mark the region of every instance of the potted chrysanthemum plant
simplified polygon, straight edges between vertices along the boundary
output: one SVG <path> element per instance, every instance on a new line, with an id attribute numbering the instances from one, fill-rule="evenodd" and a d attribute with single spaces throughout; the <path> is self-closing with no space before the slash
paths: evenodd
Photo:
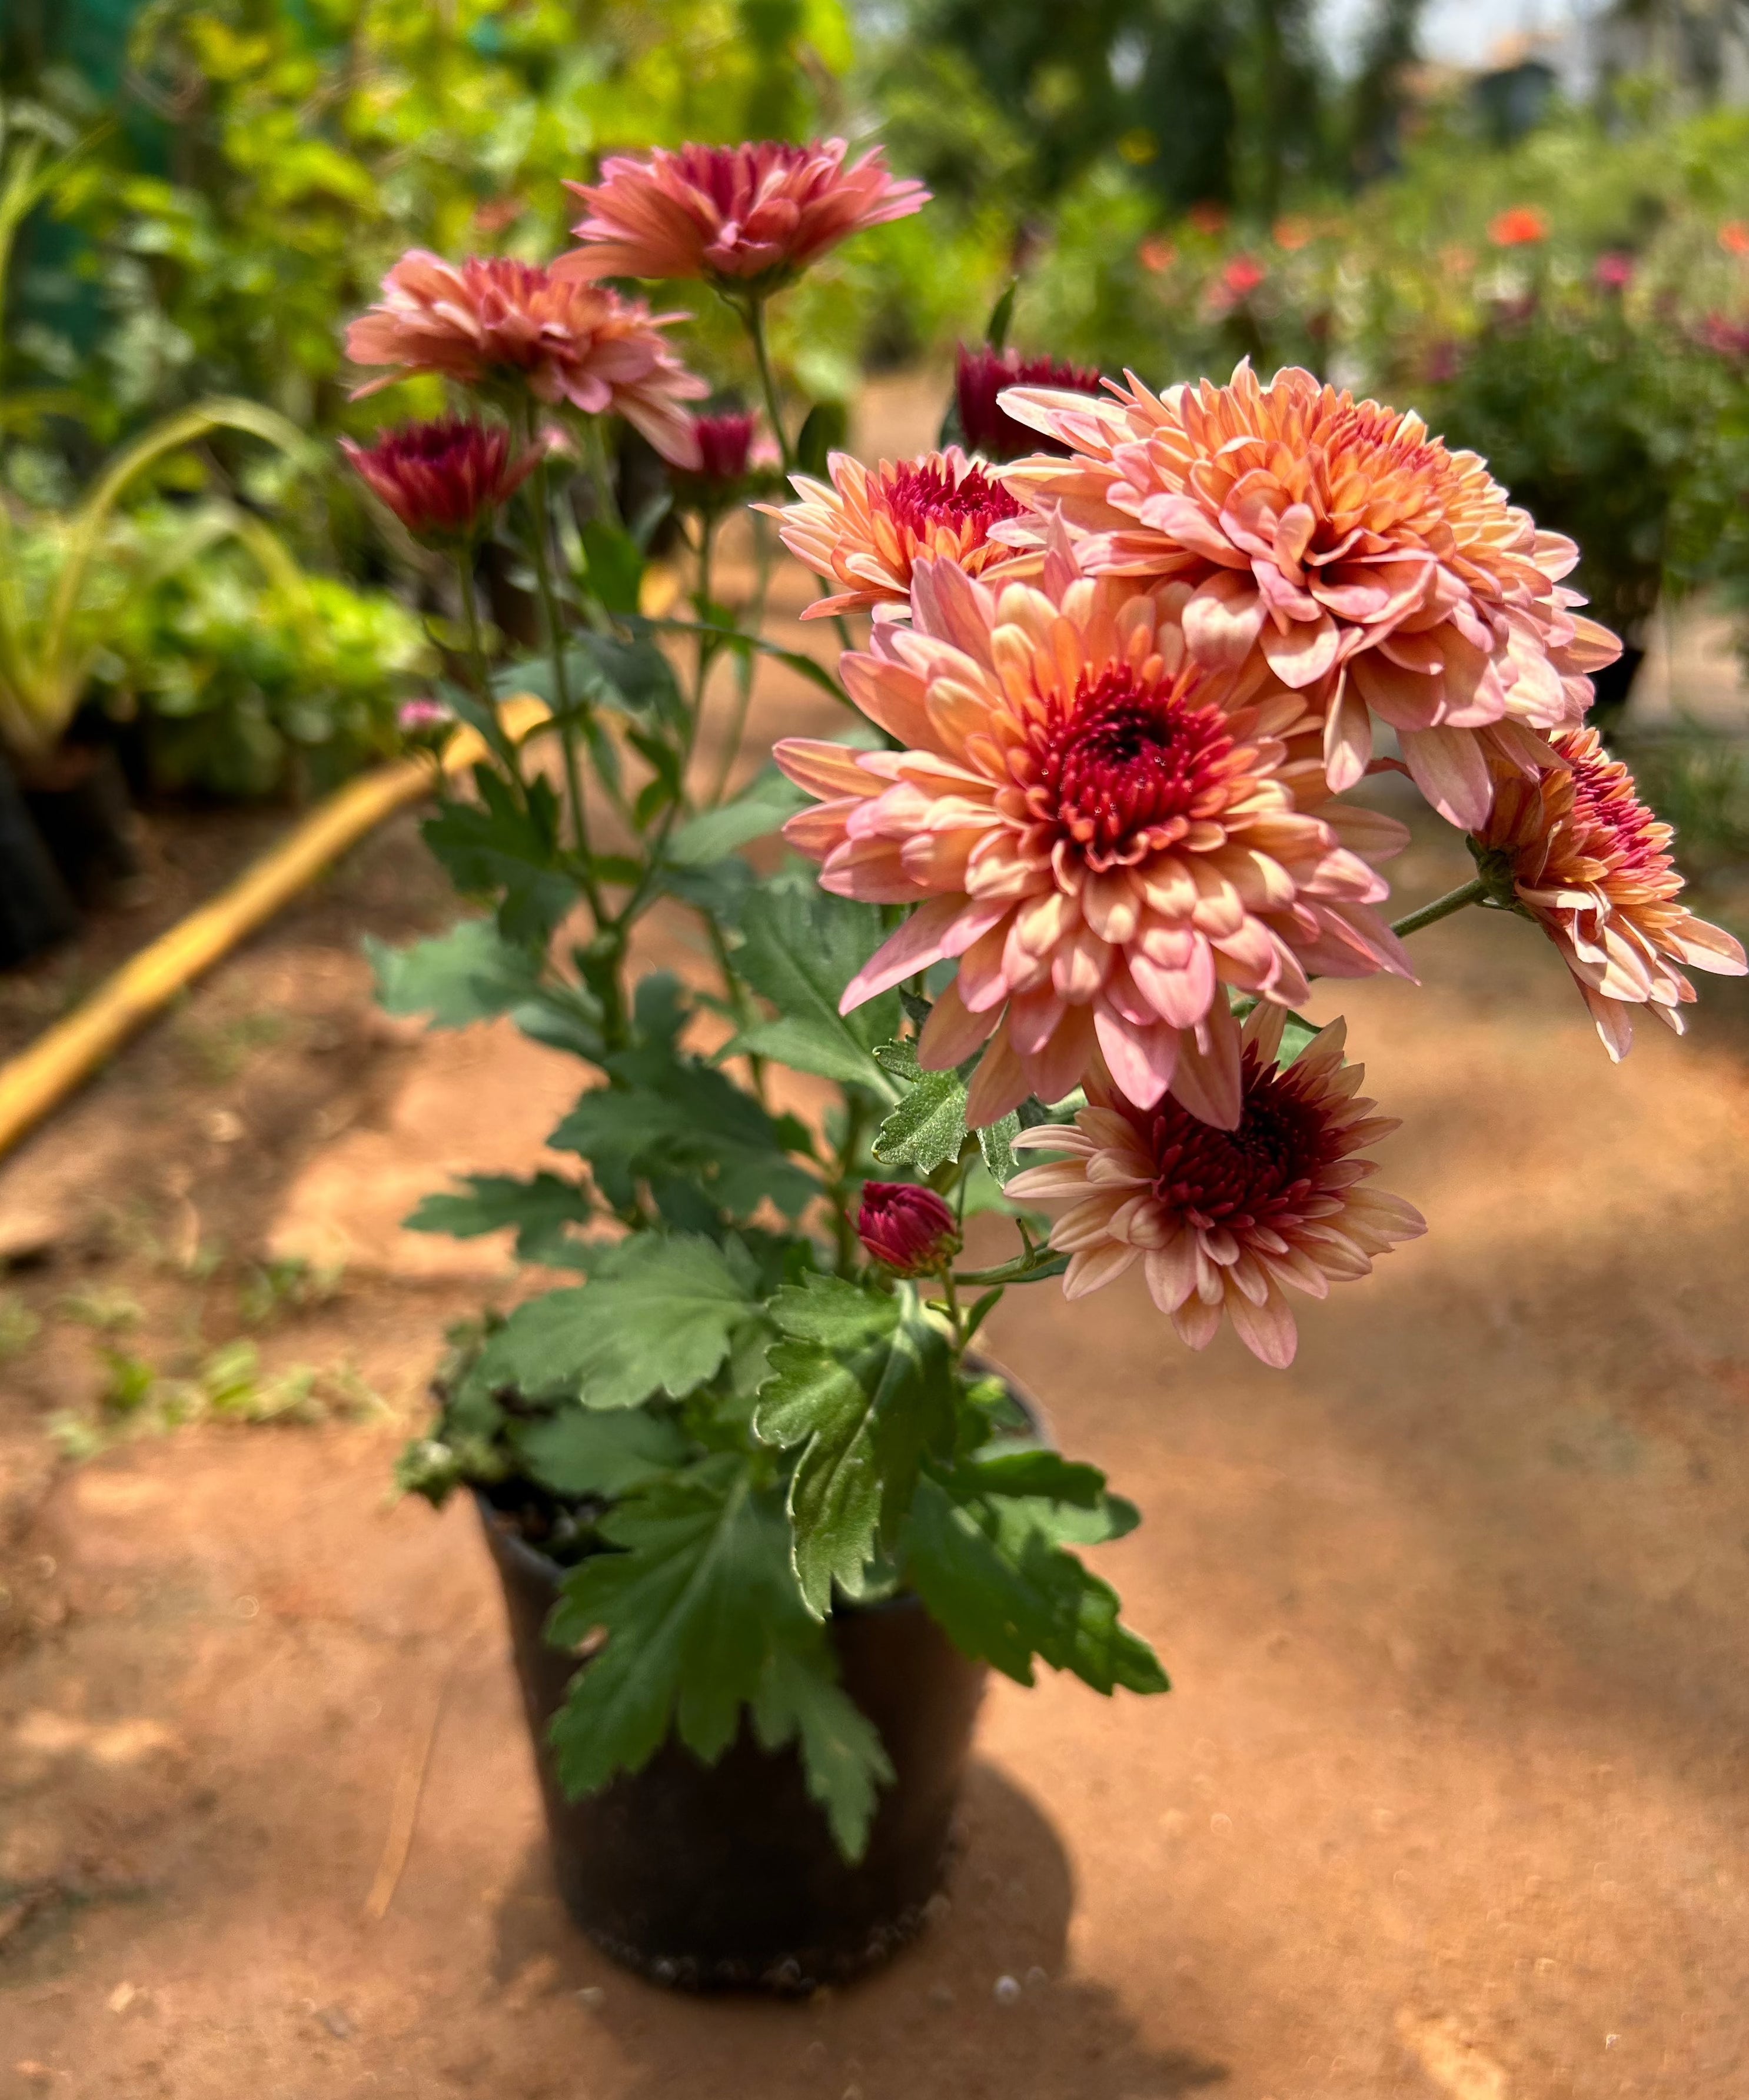
<path id="1" fill-rule="evenodd" d="M 563 1890 L 579 1922 L 612 1952 L 667 1980 L 795 1985 L 855 1971 L 913 1929 L 939 1878 L 984 1668 L 1030 1682 L 1039 1658 L 1104 1692 L 1164 1690 L 1161 1667 L 1079 1554 L 1137 1521 L 1095 1469 L 1058 1454 L 1033 1404 L 975 1352 L 1005 1289 L 1058 1276 L 1074 1299 L 1135 1267 L 1185 1343 L 1202 1348 L 1226 1321 L 1266 1364 L 1293 1357 L 1292 1290 L 1318 1298 L 1424 1226 L 1407 1203 L 1371 1188 L 1371 1145 L 1394 1127 L 1360 1099 L 1340 1021 L 1316 1030 L 1297 1014 L 1312 977 L 1412 973 L 1403 936 L 1471 902 L 1528 914 L 1548 928 L 1617 1055 L 1636 1005 L 1680 1025 L 1689 965 L 1741 971 L 1737 945 L 1685 911 L 1659 827 L 1583 726 L 1590 674 L 1614 649 L 1559 582 L 1575 556 L 1416 421 L 1288 373 L 1150 394 L 982 351 L 961 358 L 955 446 L 898 465 L 833 457 L 766 512 L 828 589 L 809 613 L 845 624 L 837 672 L 789 657 L 858 717 L 845 742 L 791 739 L 731 798 L 760 633 L 758 603 L 722 604 L 711 554 L 727 512 L 763 493 L 753 416 L 708 417 L 658 318 L 603 278 L 699 279 L 740 312 L 771 445 L 793 466 L 793 420 L 766 353 L 766 302 L 833 242 L 924 201 L 838 144 L 665 152 L 606 164 L 572 253 L 551 267 L 407 257 L 349 340 L 359 362 L 449 377 L 472 411 L 355 452 L 365 480 L 456 572 L 449 711 L 489 752 L 426 832 L 461 890 L 492 911 L 378 964 L 386 1002 L 451 1027 L 498 1014 L 585 1064 L 586 1083 L 550 1144 L 575 1170 L 476 1178 L 422 1205 L 415 1226 L 468 1235 L 512 1229 L 523 1260 L 570 1280 L 459 1332 L 401 1479 L 435 1501 L 470 1485 L 503 1581 Z M 1391 925 L 1381 867 L 1407 834 L 1348 792 L 1380 765 L 1399 765 L 1472 840 L 1475 880 Z M 663 454 L 691 577 L 687 612 L 648 613 L 643 535 L 614 508 L 613 421 L 632 421 Z M 544 649 L 508 660 L 477 608 L 488 536 L 541 602 Z M 640 929 L 657 908 L 700 929 L 696 970 L 643 969 Z M 971 1260 L 965 1225 L 980 1211 L 1011 1221 L 1006 1259 Z M 761 876 L 740 850 L 782 828 L 797 858 Z"/>

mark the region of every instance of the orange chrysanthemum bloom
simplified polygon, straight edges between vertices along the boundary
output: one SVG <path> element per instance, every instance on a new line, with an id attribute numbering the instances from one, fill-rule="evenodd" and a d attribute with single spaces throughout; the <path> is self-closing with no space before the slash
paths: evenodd
<path id="1" fill-rule="evenodd" d="M 685 144 L 677 151 L 654 149 L 647 161 L 618 155 L 605 160 L 598 184 L 567 183 L 591 214 L 572 230 L 582 245 L 578 263 L 590 277 L 622 276 L 656 279 L 705 278 L 735 290 L 768 292 L 857 232 L 917 212 L 930 196 L 921 182 L 894 180 L 878 147 L 846 167 L 846 142 L 836 139 L 803 145 L 767 141 L 731 147 Z"/>
<path id="2" fill-rule="evenodd" d="M 1014 549 L 990 541 L 992 527 L 1020 516 L 1022 506 L 993 470 L 952 448 L 895 465 L 884 460 L 872 470 L 845 452 L 829 456 L 830 485 L 799 474 L 791 479 L 802 502 L 786 507 L 757 505 L 780 521 L 780 536 L 790 552 L 815 574 L 848 587 L 839 594 L 816 601 L 802 615 L 805 620 L 856 611 L 908 607 L 914 564 L 921 558 L 949 558 L 974 576 L 998 562 L 1014 560 Z"/>
<path id="3" fill-rule="evenodd" d="M 1619 1061 L 1632 1047 L 1634 1008 L 1646 1008 L 1681 1035 L 1685 1025 L 1679 1008 L 1696 998 L 1682 965 L 1727 975 L 1745 974 L 1745 950 L 1730 934 L 1697 918 L 1678 900 L 1684 885 L 1667 852 L 1674 833 L 1639 800 L 1628 769 L 1608 757 L 1595 730 L 1583 729 L 1552 739 L 1558 765 L 1530 782 L 1513 775 L 1502 779 L 1489 822 L 1476 837 L 1486 871 L 1488 854 L 1501 855 L 1519 906 L 1541 924 L 1563 956 L 1612 1059 Z"/>
<path id="4" fill-rule="evenodd" d="M 1264 387 L 1243 363 L 1228 386 L 1182 385 L 1157 398 L 1135 380 L 1107 401 L 1018 389 L 1003 396 L 1007 412 L 1071 446 L 1073 458 L 1030 460 L 1006 470 L 1009 487 L 1082 535 L 1081 559 L 1092 571 L 1186 582 L 1193 589 L 1183 620 L 1191 653 L 1208 665 L 1238 668 L 1258 657 L 1323 719 L 1327 777 L 1333 791 L 1351 787 L 1371 761 L 1373 716 L 1396 730 L 1411 773 L 1435 808 L 1466 830 L 1482 823 L 1492 796 L 1488 754 L 1535 770 L 1541 732 L 1576 724 L 1592 699 L 1588 673 L 1619 654 L 1614 637 L 1570 610 L 1583 600 L 1559 584 L 1578 558 L 1570 540 L 1537 529 L 1471 452 L 1451 452 L 1415 417 L 1354 398 L 1292 368 Z M 1018 520 L 998 536 L 1038 543 L 1043 530 Z"/>
<path id="5" fill-rule="evenodd" d="M 356 364 L 399 368 L 356 390 L 362 396 L 391 384 L 400 373 L 434 373 L 465 386 L 507 382 L 525 386 L 536 399 L 550 405 L 563 400 L 585 414 L 616 413 L 632 424 L 674 465 L 696 468 L 700 461 L 691 417 L 682 404 L 707 395 L 706 383 L 687 371 L 660 330 L 685 315 L 651 315 L 643 302 L 624 299 L 560 266 L 550 271 L 506 258 L 468 258 L 457 266 L 425 250 L 413 249 L 397 262 L 383 280 L 382 299 L 347 329 L 347 352 Z"/>
<path id="6" fill-rule="evenodd" d="M 1356 1153 L 1399 1127 L 1395 1119 L 1371 1116 L 1372 1101 L 1355 1097 L 1365 1068 L 1342 1063 L 1345 1023 L 1333 1021 L 1284 1070 L 1275 1061 L 1283 1020 L 1280 1009 L 1259 1005 L 1243 1026 L 1243 1110 L 1231 1132 L 1208 1126 L 1170 1099 L 1153 1110 L 1139 1111 L 1095 1078 L 1073 1128 L 1045 1126 L 1021 1132 L 1018 1145 L 1068 1153 L 1067 1159 L 1026 1170 L 1006 1185 L 1010 1198 L 1071 1202 L 1049 1236 L 1052 1248 L 1071 1254 L 1064 1293 L 1075 1299 L 1114 1280 L 1141 1260 L 1151 1297 L 1191 1348 L 1204 1348 L 1229 1317 L 1241 1340 L 1266 1365 L 1284 1369 L 1293 1359 L 1298 1336 L 1283 1285 L 1323 1299 L 1332 1282 L 1367 1275 L 1375 1258 L 1427 1229 L 1420 1213 L 1400 1198 L 1359 1185 L 1377 1169 Z"/>
<path id="7" fill-rule="evenodd" d="M 858 899 L 919 906 L 847 987 L 845 1012 L 946 957 L 959 959 L 958 976 L 937 1000 L 919 1043 L 925 1070 L 952 1069 L 987 1045 L 969 1089 L 969 1122 L 993 1123 L 1031 1093 L 1055 1101 L 1078 1085 L 1098 1051 L 1127 1098 L 1150 1108 L 1168 1090 L 1206 1121 L 1230 1127 L 1239 1113 L 1239 1045 L 1224 984 L 1290 1004 L 1305 995 L 1308 968 L 1334 976 L 1411 971 L 1401 946 L 1370 907 L 1387 889 L 1370 862 L 1400 849 L 1403 827 L 1372 813 L 1327 805 L 1314 735 L 1297 757 L 1305 703 L 1261 670 L 1243 682 L 1190 664 L 1175 613 L 1184 593 L 1080 575 L 1062 540 L 1049 549 L 1040 586 L 1012 581 L 999 591 L 945 561 L 917 562 L 910 622 L 877 622 L 870 654 L 845 656 L 843 677 L 858 706 L 902 748 L 874 752 L 793 739 L 773 754 L 788 776 L 822 801 L 785 827 L 789 842 L 823 864 L 822 887 Z"/>

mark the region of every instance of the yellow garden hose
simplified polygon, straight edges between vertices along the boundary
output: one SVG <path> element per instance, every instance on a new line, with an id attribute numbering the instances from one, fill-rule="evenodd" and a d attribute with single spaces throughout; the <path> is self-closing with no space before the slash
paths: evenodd
<path id="1" fill-rule="evenodd" d="M 430 792 L 435 779 L 430 761 L 415 758 L 386 765 L 350 783 L 322 802 L 230 886 L 132 958 L 70 1013 L 0 1070 L 0 1152 L 2 1156 L 188 985 L 275 914 L 316 876 L 386 818 Z M 543 702 L 526 696 L 505 703 L 500 717 L 511 739 L 520 741 L 547 713 Z M 445 772 L 458 773 L 487 755 L 484 743 L 475 731 L 466 728 L 452 737 L 441 758 Z"/>

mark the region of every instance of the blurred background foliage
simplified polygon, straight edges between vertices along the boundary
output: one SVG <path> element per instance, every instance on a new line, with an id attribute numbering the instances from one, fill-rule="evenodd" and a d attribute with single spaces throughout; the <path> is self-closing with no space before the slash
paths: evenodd
<path id="1" fill-rule="evenodd" d="M 893 163 L 936 192 L 930 210 L 850 242 L 779 304 L 775 342 L 789 384 L 806 400 L 846 401 L 866 371 L 947 359 L 1018 278 L 1014 341 L 1155 383 L 1292 360 L 1422 411 L 1455 441 L 1484 451 L 1514 492 L 1586 547 L 1582 585 L 1636 646 L 1655 605 L 1703 585 L 1749 615 L 1749 111 L 1724 99 L 1732 67 L 1694 60 L 1694 0 L 1621 0 L 1583 97 L 1531 55 L 1476 77 L 1420 62 L 1420 0 L 1374 0 L 1339 53 L 1308 0 L 7 0 L 0 95 L 61 145 L 85 142 L 26 223 L 7 286 L 0 420 L 7 501 L 42 505 L 155 417 L 215 394 L 247 396 L 324 439 L 420 406 L 417 386 L 351 404 L 340 331 L 406 246 L 550 257 L 576 213 L 563 188 L 618 148 L 832 132 L 885 141 Z M 219 497 L 269 520 L 305 580 L 289 593 L 240 549 L 134 603 L 103 656 L 92 698 L 135 721 L 152 778 L 232 793 L 297 792 L 388 743 L 394 698 L 422 675 L 419 578 L 341 480 L 216 434 L 138 494 L 146 510 Z M 691 310 L 694 361 L 732 382 L 737 351 L 726 316 L 689 285 L 654 289 L 655 303 Z M 1696 794 L 1727 801 L 1736 791 L 1716 768 Z"/>

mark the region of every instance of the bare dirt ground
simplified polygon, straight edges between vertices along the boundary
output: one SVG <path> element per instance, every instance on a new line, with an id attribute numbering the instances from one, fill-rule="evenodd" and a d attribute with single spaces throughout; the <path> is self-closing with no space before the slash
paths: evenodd
<path id="1" fill-rule="evenodd" d="M 1373 1092 L 1405 1121 L 1383 1179 L 1427 1211 L 1431 1233 L 1305 1317 L 1297 1366 L 1272 1374 L 1225 1339 L 1195 1358 L 1126 1286 L 1071 1311 L 1045 1286 L 1003 1308 L 991 1346 L 1042 1400 L 1065 1446 L 1106 1466 L 1146 1521 L 1100 1560 L 1174 1673 L 1169 1698 L 1104 1703 L 1072 1682 L 991 1690 L 949 1900 L 926 1937 L 867 1984 L 799 2006 L 674 1998 L 616 1971 L 570 1930 L 551 1888 L 494 1579 L 470 1510 L 389 1503 L 384 1484 L 448 1321 L 516 1287 L 498 1247 L 417 1240 L 394 1221 L 451 1168 L 527 1166 L 575 1079 L 561 1061 L 497 1032 L 424 1039 L 372 1017 L 359 933 L 408 938 L 446 909 L 409 820 L 392 826 L 211 979 L 0 1172 L 0 1227 L 23 1260 L 2 1282 L 0 1379 L 0 2096 L 99 2100 L 433 2100 L 479 2093 L 543 2100 L 1156 2100 L 1206 2091 L 1237 2100 L 1739 2100 L 1749 2089 L 1749 1643 L 1741 1606 L 1749 1563 L 1749 1003 L 1712 983 L 1686 1043 L 1650 1030 L 1626 1067 L 1610 1068 L 1556 960 L 1530 928 L 1474 912 L 1420 936 L 1427 988 L 1368 984 L 1341 999 Z M 263 1389 L 298 1364 L 320 1374 L 307 1422 L 138 1435 L 74 1465 L 46 1434 L 58 1414 L 90 1420 L 120 1358 L 189 1377 L 233 1339 L 255 1346 Z M 303 1304 L 263 1283 L 260 1260 L 301 1251 L 347 1264 L 332 1295 Z M 1464 873 L 1457 841 L 1429 829 L 1398 873 L 1406 907 Z M 761 739 L 813 716 L 807 688 L 771 682 Z"/>

